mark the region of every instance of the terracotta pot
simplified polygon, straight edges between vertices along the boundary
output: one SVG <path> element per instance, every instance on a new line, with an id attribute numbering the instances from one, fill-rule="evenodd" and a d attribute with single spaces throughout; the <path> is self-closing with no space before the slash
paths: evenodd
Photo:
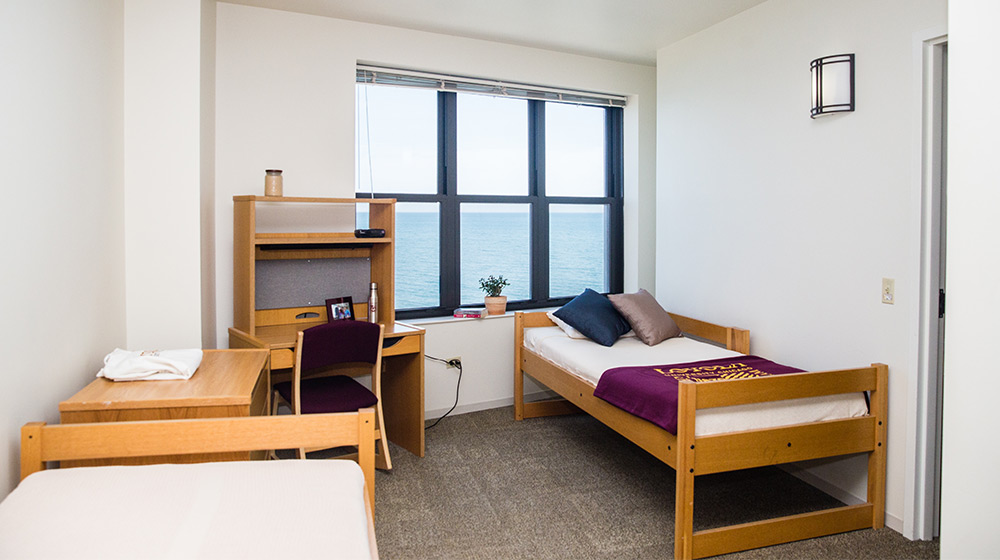
<path id="1" fill-rule="evenodd" d="M 506 311 L 507 296 L 500 296 L 492 297 L 488 296 L 484 298 L 485 300 L 485 305 L 488 315 L 503 315 Z"/>

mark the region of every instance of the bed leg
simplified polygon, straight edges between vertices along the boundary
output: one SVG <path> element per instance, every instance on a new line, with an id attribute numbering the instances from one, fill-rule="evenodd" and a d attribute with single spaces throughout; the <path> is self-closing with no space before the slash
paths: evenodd
<path id="1" fill-rule="evenodd" d="M 524 407 L 523 384 L 524 382 L 523 373 L 519 370 L 515 372 L 514 385 L 514 398 L 515 420 L 519 421 L 524 419 Z"/>
<path id="2" fill-rule="evenodd" d="M 515 420 L 520 421 L 524 419 L 524 374 L 521 366 L 522 356 L 524 320 L 523 312 L 515 312 L 515 318 L 514 379 L 514 402 Z"/>
<path id="3" fill-rule="evenodd" d="M 695 423 L 696 383 L 687 380 L 678 382 L 678 403 L 676 485 L 675 511 L 674 552 L 675 560 L 689 560 L 693 558 L 693 525 L 694 491 Z"/>
<path id="4" fill-rule="evenodd" d="M 375 436 L 375 411 L 372 407 L 359 410 L 358 417 L 358 463 L 364 474 L 366 493 L 366 501 L 370 502 L 371 511 L 373 511 L 375 500 L 374 486 L 376 451 Z"/>
<path id="5" fill-rule="evenodd" d="M 867 501 L 873 505 L 873 512 L 872 527 L 878 529 L 884 527 L 885 515 L 885 484 L 886 468 L 887 402 L 888 365 L 876 363 L 871 365 L 876 369 L 876 389 L 870 396 L 871 413 L 876 418 L 875 441 L 876 448 L 869 454 L 867 476 L 868 480 Z"/>

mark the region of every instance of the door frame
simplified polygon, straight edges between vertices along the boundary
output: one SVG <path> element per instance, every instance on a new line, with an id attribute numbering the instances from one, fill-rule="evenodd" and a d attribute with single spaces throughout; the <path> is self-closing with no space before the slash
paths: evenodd
<path id="1" fill-rule="evenodd" d="M 918 64 L 920 124 L 919 173 L 921 211 L 920 218 L 920 304 L 918 366 L 916 383 L 911 384 L 908 401 L 913 407 L 910 417 L 912 424 L 908 438 L 908 456 L 913 463 L 906 473 L 904 507 L 904 537 L 928 541 L 937 535 L 940 521 L 940 467 L 941 403 L 942 389 L 938 374 L 944 347 L 941 337 L 943 329 L 938 317 L 938 290 L 943 287 L 940 279 L 943 256 L 940 250 L 947 226 L 942 219 L 947 188 L 946 174 L 946 73 L 947 30 L 942 28 L 924 31 L 915 36 L 915 47 Z"/>

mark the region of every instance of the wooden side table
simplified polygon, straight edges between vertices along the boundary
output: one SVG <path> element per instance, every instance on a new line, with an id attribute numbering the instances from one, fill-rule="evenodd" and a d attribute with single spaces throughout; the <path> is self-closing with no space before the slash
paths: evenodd
<path id="1" fill-rule="evenodd" d="M 101 378 L 96 379 L 69 399 L 59 404 L 60 420 L 63 424 L 77 423 L 227 417 L 266 415 L 270 407 L 270 372 L 268 351 L 256 349 L 205 350 L 201 365 L 192 377 L 185 381 L 138 381 L 116 382 Z M 73 462 L 71 466 L 119 464 L 188 463 L 195 462 L 263 458 L 264 452 L 240 453 L 146 457 L 126 460 Z"/>

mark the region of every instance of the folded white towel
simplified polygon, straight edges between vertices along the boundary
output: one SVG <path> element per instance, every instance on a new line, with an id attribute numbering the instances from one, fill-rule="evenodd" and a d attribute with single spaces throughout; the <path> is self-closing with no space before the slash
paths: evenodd
<path id="1" fill-rule="evenodd" d="M 131 351 L 116 349 L 104 358 L 104 367 L 97 373 L 97 377 L 103 377 L 116 381 L 149 380 L 187 380 L 193 375 L 201 363 L 203 354 L 201 349 L 156 350 L 152 351 Z"/>

